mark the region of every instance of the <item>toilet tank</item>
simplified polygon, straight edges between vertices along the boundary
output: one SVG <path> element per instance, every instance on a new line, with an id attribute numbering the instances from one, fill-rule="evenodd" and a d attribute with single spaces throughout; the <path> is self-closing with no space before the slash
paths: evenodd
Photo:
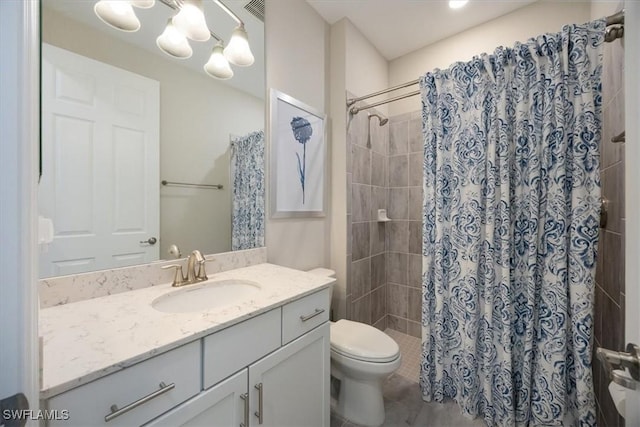
<path id="1" fill-rule="evenodd" d="M 309 270 L 306 272 L 313 274 L 326 277 L 335 278 L 336 274 L 334 270 L 329 269 L 325 268 L 316 268 Z"/>

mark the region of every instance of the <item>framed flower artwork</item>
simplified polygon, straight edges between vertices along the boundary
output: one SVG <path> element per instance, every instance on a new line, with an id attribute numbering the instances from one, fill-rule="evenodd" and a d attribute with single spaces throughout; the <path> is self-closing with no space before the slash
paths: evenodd
<path id="1" fill-rule="evenodd" d="M 270 208 L 272 218 L 301 217 L 325 217 L 326 191 L 326 159 L 327 155 L 326 138 L 326 115 L 279 91 L 270 89 L 270 184 Z"/>

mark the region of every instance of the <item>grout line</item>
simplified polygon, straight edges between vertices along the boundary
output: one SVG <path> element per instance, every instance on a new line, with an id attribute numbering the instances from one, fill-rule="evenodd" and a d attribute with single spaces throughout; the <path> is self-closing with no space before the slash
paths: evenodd
<path id="1" fill-rule="evenodd" d="M 605 290 L 604 288 L 600 287 L 603 294 L 611 300 L 618 309 L 620 309 L 620 305 L 616 302 L 614 298 L 609 295 Z"/>

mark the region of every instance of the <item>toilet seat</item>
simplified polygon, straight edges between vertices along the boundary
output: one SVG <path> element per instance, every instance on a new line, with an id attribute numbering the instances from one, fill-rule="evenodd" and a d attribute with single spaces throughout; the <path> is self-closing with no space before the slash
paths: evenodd
<path id="1" fill-rule="evenodd" d="M 400 353 L 398 344 L 391 338 L 383 332 L 370 325 L 343 319 L 331 324 L 330 342 L 332 351 L 352 359 L 375 363 L 384 363 L 394 361 L 399 357 Z"/>

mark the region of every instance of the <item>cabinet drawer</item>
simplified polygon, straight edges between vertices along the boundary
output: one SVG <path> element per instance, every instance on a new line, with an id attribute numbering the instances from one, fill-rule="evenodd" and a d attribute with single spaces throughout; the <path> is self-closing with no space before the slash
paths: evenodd
<path id="1" fill-rule="evenodd" d="M 200 392 L 200 365 L 201 345 L 199 340 L 147 360 L 120 371 L 51 398 L 48 402 L 48 409 L 68 410 L 70 420 L 49 422 L 48 426 L 124 426 L 141 425 L 185 401 Z M 105 417 L 112 414 L 112 405 L 116 405 L 119 410 L 131 408 L 106 422 Z M 160 382 L 164 384 L 161 389 Z"/>
<path id="2" fill-rule="evenodd" d="M 207 389 L 220 381 L 280 347 L 281 339 L 281 309 L 278 308 L 222 330 L 204 338 L 203 366 L 204 372 L 204 388 Z"/>
<path id="3" fill-rule="evenodd" d="M 330 292 L 329 288 L 323 290 L 294 301 L 288 304 L 283 307 L 282 320 L 283 325 L 282 340 L 283 345 L 288 343 L 312 329 L 329 320 Z"/>

